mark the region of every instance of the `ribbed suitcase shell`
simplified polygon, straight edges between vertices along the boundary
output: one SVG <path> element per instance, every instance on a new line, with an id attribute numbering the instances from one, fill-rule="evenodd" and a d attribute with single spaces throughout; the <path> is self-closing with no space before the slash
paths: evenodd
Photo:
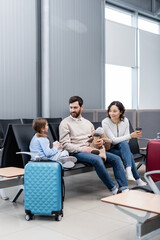
<path id="1" fill-rule="evenodd" d="M 160 140 L 151 140 L 153 141 L 149 141 L 147 145 L 147 150 L 146 167 L 146 172 L 156 170 L 160 170 Z M 154 182 L 160 181 L 160 174 L 155 174 L 150 176 L 152 177 L 152 178 Z"/>
<path id="2" fill-rule="evenodd" d="M 49 215 L 55 213 L 62 213 L 63 203 L 63 188 L 62 183 L 63 173 L 61 164 L 58 162 L 30 162 L 25 166 L 24 183 L 24 201 L 25 211 L 26 213 L 30 212 L 32 214 L 36 214 Z"/>

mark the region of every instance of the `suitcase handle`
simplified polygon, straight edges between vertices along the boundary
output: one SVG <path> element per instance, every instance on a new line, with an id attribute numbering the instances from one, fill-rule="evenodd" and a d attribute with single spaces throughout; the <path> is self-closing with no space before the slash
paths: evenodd
<path id="1" fill-rule="evenodd" d="M 65 187 L 64 178 L 62 176 L 62 204 L 63 204 L 65 197 Z"/>
<path id="2" fill-rule="evenodd" d="M 47 159 L 49 158 L 45 158 L 41 159 L 29 160 L 32 162 L 56 162 L 58 161 Z"/>

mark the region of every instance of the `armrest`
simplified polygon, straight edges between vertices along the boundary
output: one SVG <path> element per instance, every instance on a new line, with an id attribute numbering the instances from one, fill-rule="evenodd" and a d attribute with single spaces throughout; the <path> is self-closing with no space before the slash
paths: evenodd
<path id="1" fill-rule="evenodd" d="M 26 154 L 31 156 L 35 158 L 35 160 L 38 160 L 39 158 L 40 157 L 36 154 L 31 152 L 16 152 L 16 154 Z"/>
<path id="2" fill-rule="evenodd" d="M 147 147 L 143 147 L 139 148 L 141 151 L 146 151 L 147 149 Z"/>
<path id="3" fill-rule="evenodd" d="M 150 141 L 154 139 L 140 137 L 140 138 L 137 139 L 139 140 L 143 140 Z"/>
<path id="4" fill-rule="evenodd" d="M 154 171 L 150 171 L 145 173 L 144 176 L 144 177 L 151 188 L 154 193 L 160 195 L 160 191 L 156 185 L 155 183 L 150 176 L 151 174 L 155 174 L 160 173 L 160 170 L 156 170 Z"/>

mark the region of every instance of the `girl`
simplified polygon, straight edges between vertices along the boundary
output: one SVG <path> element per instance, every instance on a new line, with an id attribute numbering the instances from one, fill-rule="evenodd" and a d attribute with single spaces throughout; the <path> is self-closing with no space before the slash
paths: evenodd
<path id="1" fill-rule="evenodd" d="M 51 160 L 58 160 L 62 163 L 65 168 L 72 168 L 77 160 L 75 157 L 69 155 L 68 151 L 64 150 L 62 150 L 62 148 L 61 144 L 57 141 L 52 144 L 51 143 L 49 138 L 46 134 L 48 131 L 48 123 L 46 119 L 42 118 L 38 118 L 33 120 L 33 125 L 32 123 L 33 128 L 35 131 L 36 132 L 31 141 L 30 144 L 29 149 L 30 147 L 30 152 L 35 154 L 39 156 L 40 159 L 47 158 Z M 33 158 L 35 157 L 31 157 L 31 160 L 35 159 Z"/>
<path id="2" fill-rule="evenodd" d="M 137 138 L 141 137 L 141 132 L 139 131 L 132 132 L 130 135 L 129 128 L 129 123 L 128 119 L 124 116 L 125 109 L 122 103 L 118 101 L 113 101 L 109 106 L 107 111 L 108 115 L 109 116 L 102 121 L 102 126 L 106 135 L 112 140 L 112 144 L 115 146 L 110 151 L 110 152 L 120 156 L 123 159 L 124 165 L 126 168 L 126 175 L 127 179 L 131 181 L 135 181 L 135 179 L 138 186 L 143 186 L 147 184 L 143 181 L 142 181 L 138 173 L 135 163 L 133 155 L 130 150 L 129 144 L 128 143 L 129 139 L 133 138 Z"/>

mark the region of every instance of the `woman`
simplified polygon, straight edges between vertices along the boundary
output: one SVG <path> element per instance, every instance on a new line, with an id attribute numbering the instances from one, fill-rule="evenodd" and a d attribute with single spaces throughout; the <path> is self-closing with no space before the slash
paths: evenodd
<path id="1" fill-rule="evenodd" d="M 107 111 L 108 115 L 109 116 L 102 121 L 102 126 L 106 135 L 111 139 L 114 146 L 110 151 L 110 152 L 115 154 L 121 157 L 123 161 L 124 165 L 126 169 L 126 175 L 127 179 L 131 181 L 135 181 L 136 180 L 138 186 L 143 186 L 147 184 L 143 181 L 142 181 L 138 173 L 135 163 L 133 155 L 130 150 L 130 148 L 128 142 L 131 138 L 137 138 L 141 137 L 141 132 L 139 131 L 132 132 L 130 135 L 129 128 L 129 123 L 128 119 L 124 116 L 125 110 L 125 109 L 122 103 L 118 101 L 113 101 L 109 106 Z"/>

